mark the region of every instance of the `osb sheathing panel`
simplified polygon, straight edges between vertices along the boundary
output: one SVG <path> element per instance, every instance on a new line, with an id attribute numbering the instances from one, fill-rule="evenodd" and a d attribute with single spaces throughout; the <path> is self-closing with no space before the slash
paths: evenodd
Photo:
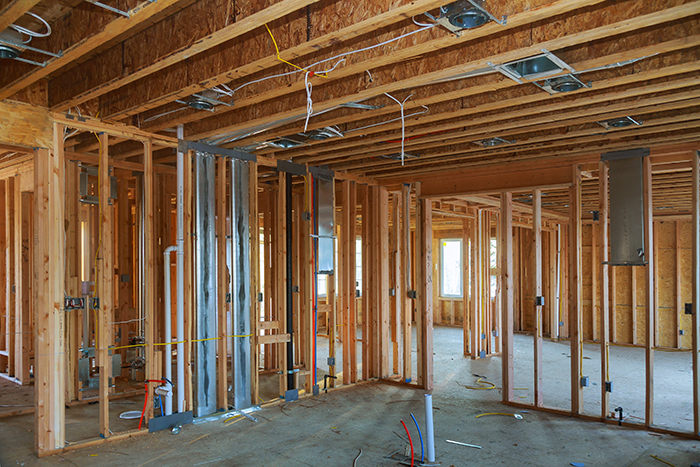
<path id="1" fill-rule="evenodd" d="M 680 243 L 681 249 L 680 253 L 681 259 L 681 306 L 684 307 L 684 304 L 692 302 L 692 224 L 689 220 L 680 224 Z M 685 335 L 682 336 L 682 348 L 692 348 L 692 315 L 686 314 L 681 309 L 681 329 L 685 331 Z"/>
<path id="2" fill-rule="evenodd" d="M 52 148 L 53 135 L 52 122 L 49 112 L 45 109 L 13 101 L 5 100 L 0 102 L 0 142 L 34 148 L 38 147 L 43 148 Z"/>
<path id="3" fill-rule="evenodd" d="M 656 248 L 657 254 L 656 262 L 657 274 L 657 327 L 658 331 L 657 342 L 658 346 L 672 347 L 676 345 L 676 242 L 676 222 L 654 222 L 654 237 L 657 244 Z"/>

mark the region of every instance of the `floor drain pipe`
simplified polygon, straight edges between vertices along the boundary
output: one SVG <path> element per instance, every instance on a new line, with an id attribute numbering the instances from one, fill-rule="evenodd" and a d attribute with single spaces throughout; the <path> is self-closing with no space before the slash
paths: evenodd
<path id="1" fill-rule="evenodd" d="M 177 404 L 179 413 L 185 412 L 185 396 L 184 392 L 185 384 L 184 336 L 184 222 L 183 217 L 184 195 L 184 154 L 178 150 L 177 155 L 177 233 L 176 278 L 176 291 L 177 295 L 176 302 L 177 351 Z M 177 127 L 177 137 L 179 140 L 184 139 L 184 129 L 182 124 Z"/>
<path id="2" fill-rule="evenodd" d="M 433 417 L 433 413 L 432 398 L 431 394 L 425 394 L 425 400 L 426 434 L 426 445 L 427 461 L 431 463 L 435 463 L 435 449 L 434 440 Z"/>
<path id="3" fill-rule="evenodd" d="M 171 261 L 170 257 L 172 252 L 177 250 L 177 246 L 168 246 L 164 252 L 164 293 L 165 315 L 165 353 L 166 357 L 165 362 L 165 378 L 167 382 L 169 390 L 165 397 L 164 410 L 165 415 L 172 415 L 172 396 L 173 392 L 172 381 L 172 345 L 171 302 Z"/>

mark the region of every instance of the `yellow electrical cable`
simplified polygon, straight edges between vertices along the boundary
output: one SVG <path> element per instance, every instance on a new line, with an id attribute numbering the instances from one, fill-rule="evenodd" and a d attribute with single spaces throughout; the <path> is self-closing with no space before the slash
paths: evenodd
<path id="1" fill-rule="evenodd" d="M 464 386 L 465 388 L 475 390 L 488 390 L 495 389 L 496 385 L 490 382 L 486 381 L 483 380 L 483 378 L 479 378 L 476 382 L 476 384 L 482 385 L 478 387 L 474 386 Z M 491 385 L 489 386 L 485 386 L 486 384 Z"/>
<path id="2" fill-rule="evenodd" d="M 278 60 L 299 70 L 307 73 L 311 73 L 315 75 L 320 77 L 327 78 L 327 73 L 316 73 L 312 71 L 305 68 L 300 67 L 281 58 L 279 49 L 275 39 L 270 29 L 266 24 L 265 26 L 273 42 L 276 52 L 276 56 Z"/>
<path id="3" fill-rule="evenodd" d="M 675 465 L 662 459 L 657 456 L 653 455 L 651 455 L 649 456 L 661 462 L 673 467 L 677 467 Z"/>
<path id="4" fill-rule="evenodd" d="M 101 200 L 100 179 L 99 175 L 101 170 L 102 151 L 103 151 L 101 140 L 96 132 L 92 132 L 98 141 L 100 157 L 98 159 L 98 180 L 97 184 L 99 212 L 98 223 L 98 236 L 99 242 L 95 253 L 94 262 L 95 279 L 94 284 L 94 297 L 98 296 L 97 266 L 98 258 L 102 243 L 102 207 Z M 95 321 L 95 350 L 98 351 L 99 335 L 98 316 L 97 309 L 94 307 Z M 99 115 L 98 111 L 97 115 Z"/>

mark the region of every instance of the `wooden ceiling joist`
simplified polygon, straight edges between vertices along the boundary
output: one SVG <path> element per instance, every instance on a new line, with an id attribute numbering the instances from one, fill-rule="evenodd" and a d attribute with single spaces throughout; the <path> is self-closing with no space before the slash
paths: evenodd
<path id="1" fill-rule="evenodd" d="M 42 0 L 12 0 L 5 5 L 4 8 L 0 9 L 0 31 L 3 31 L 16 21 L 38 3 Z"/>
<path id="2" fill-rule="evenodd" d="M 659 5 L 640 2 L 638 10 L 654 11 L 617 22 L 613 16 L 604 16 L 605 11 L 585 12 L 579 22 L 571 22 L 572 28 L 567 31 L 548 31 L 548 25 L 536 26 L 530 31 L 534 35 L 547 37 L 557 33 L 557 37 L 524 47 L 517 47 L 509 36 L 498 37 L 486 42 L 487 47 L 480 43 L 472 47 L 450 50 L 438 59 L 436 56 L 421 62 L 421 69 L 428 70 L 417 76 L 413 62 L 402 62 L 373 73 L 374 81 L 381 84 L 367 88 L 364 83 L 352 85 L 348 82 L 324 84 L 315 83 L 321 88 L 316 93 L 333 97 L 314 101 L 314 112 L 319 113 L 347 102 L 367 99 L 385 93 L 393 93 L 424 85 L 468 72 L 488 68 L 488 62 L 504 63 L 540 54 L 542 49 L 555 51 L 670 22 L 685 17 L 700 14 L 700 4 L 693 2 L 658 11 Z M 194 139 L 206 138 L 263 126 L 274 126 L 278 122 L 306 115 L 306 97 L 304 92 L 296 92 L 283 102 L 266 100 L 263 95 L 255 106 L 248 106 L 234 113 L 230 112 L 214 117 L 206 118 L 186 126 L 186 135 Z M 589 30 L 583 21 L 590 16 L 600 22 L 610 23 Z M 484 57 L 464 63 L 464 57 Z M 493 50 L 507 50 L 494 55 Z M 456 63 L 460 65 L 442 66 Z"/>

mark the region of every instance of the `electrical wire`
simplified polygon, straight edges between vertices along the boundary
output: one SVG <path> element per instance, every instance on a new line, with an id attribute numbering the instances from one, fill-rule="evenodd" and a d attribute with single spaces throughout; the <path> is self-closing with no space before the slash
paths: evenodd
<path id="1" fill-rule="evenodd" d="M 401 120 L 401 117 L 369 125 L 348 130 L 345 131 L 345 134 L 370 128 L 390 123 Z M 425 110 L 425 111 L 413 113 L 405 116 L 404 118 L 409 118 L 411 117 L 425 114 L 429 112 L 429 108 L 425 105 L 421 105 Z"/>
<path id="2" fill-rule="evenodd" d="M 11 24 L 9 27 L 22 34 L 29 36 L 30 39 L 23 43 L 27 43 L 31 41 L 31 38 L 40 38 L 47 37 L 52 34 L 52 30 L 48 22 L 46 21 L 38 15 L 31 12 L 27 12 L 25 13 L 37 19 L 42 23 L 43 23 L 47 31 L 44 33 L 39 33 L 17 25 Z"/>
<path id="3" fill-rule="evenodd" d="M 353 467 L 356 467 L 357 465 L 357 461 L 361 456 L 363 451 L 360 447 L 360 451 L 358 455 L 354 458 L 353 463 Z"/>
<path id="4" fill-rule="evenodd" d="M 400 420 L 400 421 L 404 428 L 408 437 L 410 446 L 411 454 L 411 467 L 415 466 L 414 465 L 414 451 L 411 437 L 406 425 L 403 420 Z"/>
<path id="5" fill-rule="evenodd" d="M 383 93 L 389 97 L 396 102 L 400 106 L 401 118 L 402 131 L 401 144 L 401 159 L 402 167 L 404 164 L 404 155 L 405 133 L 405 127 L 404 106 L 405 102 L 414 94 L 412 94 L 405 98 L 402 102 L 392 96 L 388 93 Z"/>
<path id="6" fill-rule="evenodd" d="M 419 436 L 421 445 L 421 463 L 423 462 L 424 458 L 424 447 L 422 435 L 421 431 L 416 419 L 413 414 L 414 413 L 410 413 L 410 415 L 413 420 L 416 427 L 418 431 Z"/>

